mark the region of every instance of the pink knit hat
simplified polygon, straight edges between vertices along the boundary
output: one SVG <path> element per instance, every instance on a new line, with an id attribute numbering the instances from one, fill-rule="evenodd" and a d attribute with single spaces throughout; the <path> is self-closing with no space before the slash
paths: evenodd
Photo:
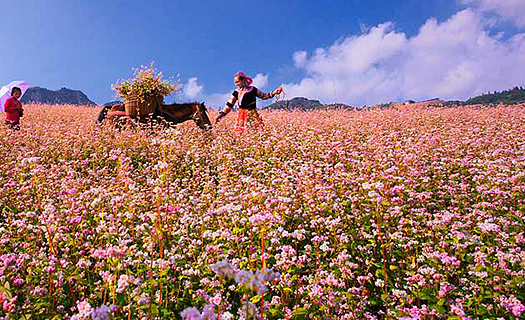
<path id="1" fill-rule="evenodd" d="M 253 83 L 253 79 L 249 77 L 248 77 L 241 71 L 237 72 L 234 76 L 235 77 L 241 77 L 245 79 L 245 85 L 248 86 Z"/>

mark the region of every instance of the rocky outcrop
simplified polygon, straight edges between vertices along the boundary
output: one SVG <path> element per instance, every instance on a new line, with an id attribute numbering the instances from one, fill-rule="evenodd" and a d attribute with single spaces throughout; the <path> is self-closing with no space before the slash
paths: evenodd
<path id="1" fill-rule="evenodd" d="M 92 101 L 81 91 L 77 90 L 73 90 L 65 88 L 55 91 L 44 88 L 38 87 L 30 87 L 25 93 L 21 100 L 22 103 L 30 103 L 53 104 L 68 104 L 72 105 L 93 106 L 97 104 Z"/>

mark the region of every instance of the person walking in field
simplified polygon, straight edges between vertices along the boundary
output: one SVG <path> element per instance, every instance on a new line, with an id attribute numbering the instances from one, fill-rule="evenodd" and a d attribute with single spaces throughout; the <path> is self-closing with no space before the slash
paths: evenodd
<path id="1" fill-rule="evenodd" d="M 18 87 L 13 87 L 11 90 L 11 97 L 7 99 L 4 105 L 4 109 L 6 114 L 5 124 L 11 129 L 16 130 L 20 130 L 20 119 L 23 115 L 23 108 L 21 103 L 18 99 L 21 97 L 22 93 L 21 89 Z"/>
<path id="2" fill-rule="evenodd" d="M 280 88 L 268 93 L 262 91 L 251 85 L 253 81 L 250 77 L 247 77 L 241 70 L 234 75 L 234 83 L 237 88 L 233 92 L 225 107 L 219 112 L 219 116 L 215 119 L 215 125 L 231 111 L 237 101 L 239 108 L 239 113 L 236 127 L 238 131 L 243 132 L 247 124 L 258 127 L 263 125 L 263 121 L 256 109 L 256 97 L 265 100 L 269 99 L 282 92 L 282 88 Z"/>

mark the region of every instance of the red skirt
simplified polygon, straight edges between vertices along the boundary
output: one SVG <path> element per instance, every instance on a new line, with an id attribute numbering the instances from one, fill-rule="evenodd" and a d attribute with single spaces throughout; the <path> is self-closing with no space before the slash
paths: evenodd
<path id="1" fill-rule="evenodd" d="M 240 109 L 239 110 L 239 111 L 236 129 L 237 131 L 242 132 L 248 127 L 257 128 L 262 127 L 264 123 L 261 117 L 256 110 Z"/>

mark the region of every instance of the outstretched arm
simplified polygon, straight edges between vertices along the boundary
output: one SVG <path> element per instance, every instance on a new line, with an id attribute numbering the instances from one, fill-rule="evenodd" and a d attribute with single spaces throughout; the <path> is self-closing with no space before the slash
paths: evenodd
<path id="1" fill-rule="evenodd" d="M 275 90 L 268 93 L 266 93 L 258 89 L 257 90 L 257 97 L 258 97 L 263 100 L 265 100 L 269 99 L 282 92 L 282 88 L 279 88 Z"/>
<path id="2" fill-rule="evenodd" d="M 221 111 L 219 111 L 219 116 L 216 118 L 215 123 L 216 124 L 224 117 L 229 113 L 230 113 L 233 108 L 233 107 L 236 102 L 236 97 L 232 94 L 229 100 Z"/>

